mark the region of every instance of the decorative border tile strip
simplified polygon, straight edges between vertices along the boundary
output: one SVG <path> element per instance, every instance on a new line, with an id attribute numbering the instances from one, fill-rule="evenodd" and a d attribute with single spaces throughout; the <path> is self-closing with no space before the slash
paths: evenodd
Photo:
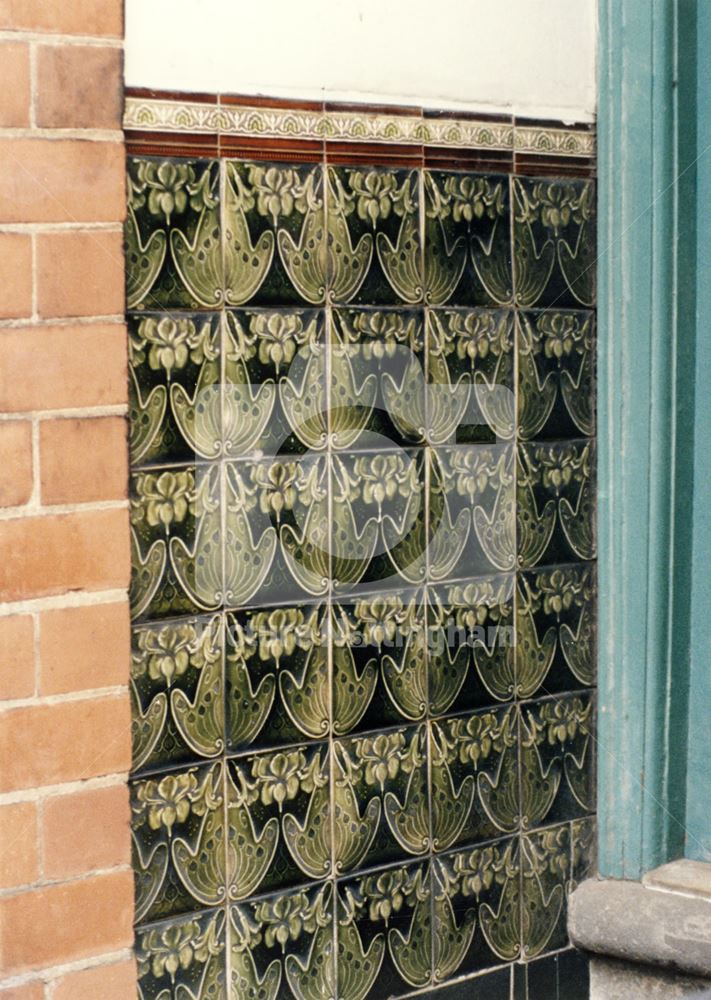
<path id="1" fill-rule="evenodd" d="M 409 145 L 526 153 L 558 157 L 593 157 L 595 153 L 595 134 L 587 128 L 513 123 L 472 117 L 423 117 L 421 113 L 390 112 L 377 109 L 348 110 L 208 103 L 187 100 L 132 96 L 126 98 L 124 125 L 126 130 L 174 133 L 213 134 L 236 137 L 306 141 L 374 142 L 392 145 Z"/>

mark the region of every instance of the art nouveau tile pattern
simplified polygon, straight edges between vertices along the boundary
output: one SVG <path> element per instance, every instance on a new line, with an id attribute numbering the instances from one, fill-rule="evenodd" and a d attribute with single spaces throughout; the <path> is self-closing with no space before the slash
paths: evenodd
<path id="1" fill-rule="evenodd" d="M 131 419 L 133 830 L 140 1000 L 380 1000 L 422 994 L 466 978 L 469 992 L 443 995 L 510 999 L 566 968 L 565 895 L 593 869 L 595 830 L 595 447 L 594 188 L 591 180 L 376 165 L 167 158 L 131 157 L 126 235 Z"/>

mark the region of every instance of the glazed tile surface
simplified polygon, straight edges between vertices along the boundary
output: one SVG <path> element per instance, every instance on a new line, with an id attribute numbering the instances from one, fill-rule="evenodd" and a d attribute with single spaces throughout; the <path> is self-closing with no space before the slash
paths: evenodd
<path id="1" fill-rule="evenodd" d="M 344 163 L 227 158 L 131 157 L 126 233 L 131 439 L 133 777 L 131 787 L 140 1000 L 380 1000 L 412 996 L 539 999 L 584 975 L 565 938 L 566 895 L 595 868 L 595 187 L 591 180 L 396 166 L 368 158 L 367 147 Z"/>

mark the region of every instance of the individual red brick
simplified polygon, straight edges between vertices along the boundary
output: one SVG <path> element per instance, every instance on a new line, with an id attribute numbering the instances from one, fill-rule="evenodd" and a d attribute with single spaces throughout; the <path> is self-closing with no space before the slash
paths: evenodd
<path id="1" fill-rule="evenodd" d="M 0 238 L 0 273 L 2 277 L 0 284 L 0 319 L 22 319 L 32 315 L 32 253 L 31 236 L 19 233 L 1 233 Z"/>
<path id="2" fill-rule="evenodd" d="M 67 702 L 10 709 L 0 712 L 0 759 L 4 762 L 0 774 L 0 793 L 57 784 L 128 771 L 130 764 L 130 708 L 128 695 L 115 695 Z"/>
<path id="3" fill-rule="evenodd" d="M 124 509 L 88 510 L 64 514 L 14 518 L 0 521 L 0 601 L 14 601 L 81 590 L 90 591 L 123 588 L 128 585 L 130 569 L 128 515 Z"/>
<path id="4" fill-rule="evenodd" d="M 121 38 L 123 34 L 123 0 L 0 0 L 0 28 L 6 29 Z"/>
<path id="5" fill-rule="evenodd" d="M 101 869 L 106 869 L 130 864 L 130 811 L 127 785 L 121 785 L 52 797 L 44 803 L 42 815 L 42 841 L 43 875 L 49 879 L 63 879 Z"/>
<path id="6" fill-rule="evenodd" d="M 96 967 L 69 974 L 55 983 L 53 1000 L 135 1000 L 137 975 L 134 960 L 127 960 L 117 964 Z M 1 993 L 0 1000 L 4 1000 Z"/>
<path id="7" fill-rule="evenodd" d="M 79 419 L 61 419 L 42 422 L 40 428 L 41 499 L 44 504 L 56 504 L 125 499 L 127 495 L 128 473 L 127 426 L 125 419 L 117 417 Z"/>
<path id="8" fill-rule="evenodd" d="M 9 976 L 28 969 L 39 969 L 121 949 L 131 944 L 131 926 L 133 911 L 133 879 L 131 871 L 126 870 L 39 889 L 0 899 L 0 959 L 4 973 Z"/>
<path id="9" fill-rule="evenodd" d="M 44 318 L 118 315 L 124 312 L 124 265 L 122 235 L 118 232 L 92 231 L 70 231 L 42 234 L 36 237 L 36 263 L 38 313 Z"/>
<path id="10" fill-rule="evenodd" d="M 36 122 L 39 127 L 58 128 L 120 129 L 123 103 L 123 87 L 121 50 L 111 47 L 68 45 L 40 45 L 37 50 L 37 95 L 35 108 Z"/>
<path id="11" fill-rule="evenodd" d="M 30 120 L 29 112 L 31 98 L 29 45 L 24 42 L 2 41 L 0 45 L 0 128 L 19 128 L 28 127 Z"/>
<path id="12" fill-rule="evenodd" d="M 130 659 L 130 634 L 128 601 L 120 603 L 103 604 L 45 611 L 40 615 L 40 692 L 45 696 L 106 687 L 126 685 L 128 678 Z"/>
<path id="13" fill-rule="evenodd" d="M 0 701 L 28 697 L 34 694 L 35 688 L 34 629 L 32 617 L 28 615 L 12 615 L 0 618 Z"/>
<path id="14" fill-rule="evenodd" d="M 0 190 L 0 223 L 121 222 L 125 212 L 125 164 L 123 146 L 120 142 L 71 139 L 24 138 L 0 138 L 0 176 L 4 177 Z"/>
<path id="15" fill-rule="evenodd" d="M 32 460 L 32 428 L 29 421 L 8 421 L 0 423 L 0 453 L 3 463 L 3 471 L 0 480 L 0 506 L 18 506 L 27 503 L 31 496 L 33 485 Z"/>
<path id="16" fill-rule="evenodd" d="M 37 880 L 39 874 L 38 859 L 38 836 L 37 813 L 35 804 L 28 801 L 0 806 L 0 843 L 3 847 L 0 851 L 0 890 L 27 885 Z"/>
<path id="17" fill-rule="evenodd" d="M 58 409 L 123 404 L 127 399 L 127 334 L 123 324 L 87 324 L 0 330 L 0 410 L 15 413 L 46 409 Z"/>

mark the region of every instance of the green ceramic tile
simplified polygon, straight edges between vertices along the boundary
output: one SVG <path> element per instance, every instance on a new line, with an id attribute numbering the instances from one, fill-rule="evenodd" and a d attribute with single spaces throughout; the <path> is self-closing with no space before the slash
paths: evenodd
<path id="1" fill-rule="evenodd" d="M 237 310 L 226 314 L 225 417 L 227 428 L 226 454 L 231 458 L 258 452 L 268 455 L 300 453 L 325 449 L 327 442 L 326 360 L 324 325 L 324 313 L 316 310 Z"/>
<path id="2" fill-rule="evenodd" d="M 515 555 L 515 516 L 514 453 L 512 445 L 470 445 L 453 448 L 430 449 L 429 476 L 429 578 L 434 581 L 463 579 L 513 569 Z"/>
<path id="3" fill-rule="evenodd" d="M 330 343 L 330 410 L 332 447 L 338 449 L 360 448 L 373 450 L 398 444 L 404 446 L 424 443 L 426 435 L 426 401 L 424 341 L 424 318 L 421 310 L 343 310 L 334 310 Z"/>
<path id="4" fill-rule="evenodd" d="M 249 609 L 227 614 L 226 664 L 228 743 L 230 750 L 241 751 L 251 746 L 278 747 L 306 740 L 323 739 L 329 735 L 328 610 L 317 605 L 292 605 L 272 608 Z"/>
<path id="5" fill-rule="evenodd" d="M 555 951 L 568 945 L 566 926 L 566 887 L 571 874 L 570 825 L 564 824 L 524 836 L 521 845 L 521 925 L 522 956 L 527 959 L 534 958 L 548 951 Z"/>
<path id="6" fill-rule="evenodd" d="M 157 618 L 215 610 L 221 605 L 223 590 L 221 487 L 220 469 L 215 465 L 172 467 L 141 472 L 131 477 L 130 506 L 132 549 L 131 608 L 134 619 Z"/>
<path id="7" fill-rule="evenodd" d="M 322 170 L 320 166 L 259 162 L 225 161 L 225 179 L 224 229 L 225 235 L 225 297 L 227 306 L 256 305 L 272 306 L 298 304 L 318 305 L 325 300 L 327 265 Z"/>
<path id="8" fill-rule="evenodd" d="M 226 980 L 227 954 L 224 911 L 221 910 L 141 927 L 136 932 L 136 956 L 139 1000 L 181 1000 L 189 996 L 195 1000 L 213 1000 L 226 997 Z"/>
<path id="9" fill-rule="evenodd" d="M 339 997 L 359 997 L 365 1000 L 378 1000 L 382 997 L 400 997 L 431 983 L 432 973 L 431 893 L 428 869 L 424 864 L 412 864 L 376 870 L 338 883 L 337 922 L 338 958 L 337 968 Z"/>
<path id="10" fill-rule="evenodd" d="M 521 810 L 524 827 L 530 828 L 549 823 L 577 818 L 595 810 L 595 782 L 594 703 L 590 694 L 563 694 L 555 698 L 528 703 L 521 709 Z"/>
<path id="11" fill-rule="evenodd" d="M 186 618 L 132 629 L 131 685 L 132 707 L 133 771 L 156 770 L 166 766 L 216 758 L 224 751 L 225 726 L 223 622 L 220 615 L 206 618 Z"/>
<path id="12" fill-rule="evenodd" d="M 510 700 L 513 696 L 515 687 L 514 668 L 515 635 L 513 628 L 513 576 L 509 574 L 475 579 L 428 589 L 427 608 L 429 701 L 431 714 L 435 716 Z"/>
<path id="13" fill-rule="evenodd" d="M 595 491 L 596 449 L 593 440 L 559 443 L 532 443 L 519 446 L 517 488 L 518 524 L 518 561 L 521 569 L 544 564 L 594 559 L 596 554 L 595 521 Z"/>
<path id="14" fill-rule="evenodd" d="M 132 314 L 129 318 L 129 386 L 131 463 L 134 468 L 145 465 L 218 459 L 222 451 L 221 324 L 218 314 L 177 313 Z"/>
<path id="15" fill-rule="evenodd" d="M 510 237 L 509 178 L 501 175 L 487 175 L 442 171 L 424 171 L 423 177 L 425 198 L 425 266 L 426 300 L 431 305 L 505 305 L 511 301 L 513 293 Z"/>
<path id="16" fill-rule="evenodd" d="M 356 601 L 339 600 L 333 606 L 333 669 L 333 732 L 337 736 L 423 720 L 427 709 L 427 660 L 425 618 L 422 592 L 391 591 L 383 594 L 369 594 Z"/>
<path id="17" fill-rule="evenodd" d="M 457 977 L 478 972 L 517 958 L 520 952 L 520 871 L 518 843 L 513 839 L 495 841 L 469 850 L 445 854 L 433 861 L 433 915 L 435 980 L 441 983 Z"/>
<path id="18" fill-rule="evenodd" d="M 596 268 L 595 215 L 596 196 L 594 182 L 589 180 L 514 178 L 513 183 L 514 241 L 514 266 L 517 305 L 521 307 L 585 308 L 594 305 Z"/>
<path id="19" fill-rule="evenodd" d="M 333 884 L 328 883 L 318 887 L 311 887 L 264 897 L 259 900 L 232 907 L 230 913 L 231 965 L 231 987 L 230 1000 L 263 997 L 273 1000 L 291 1000 L 295 997 L 335 998 L 335 968 Z"/>
<path id="20" fill-rule="evenodd" d="M 593 435 L 595 431 L 595 327 L 593 313 L 549 310 L 519 314 L 517 329 L 518 377 L 518 431 L 520 439 L 566 438 Z"/>
<path id="21" fill-rule="evenodd" d="M 228 606 L 238 608 L 247 604 L 270 605 L 318 597 L 326 593 L 329 577 L 327 467 L 325 458 L 308 455 L 303 457 L 289 457 L 231 463 L 226 466 L 225 585 L 225 600 Z"/>
<path id="22" fill-rule="evenodd" d="M 587 879 L 595 876 L 597 869 L 596 865 L 597 851 L 597 824 L 594 816 L 574 821 L 571 825 L 572 879 L 575 886 Z"/>
<path id="23" fill-rule="evenodd" d="M 410 305 L 422 301 L 423 289 L 419 202 L 419 179 L 416 171 L 390 168 L 334 166 L 328 168 L 328 221 L 329 299 L 335 303 L 352 303 L 372 305 Z"/>
<path id="24" fill-rule="evenodd" d="M 505 310 L 430 309 L 427 314 L 428 390 L 428 440 L 434 445 L 511 440 L 515 429 L 514 365 L 514 327 L 513 314 Z"/>
<path id="25" fill-rule="evenodd" d="M 128 212 L 125 227 L 127 308 L 131 310 L 194 309 L 215 309 L 224 302 L 220 213 L 220 167 L 215 161 L 199 160 L 130 157 L 128 163 Z"/>
<path id="26" fill-rule="evenodd" d="M 233 795 L 229 820 L 230 842 L 239 881 L 231 896 L 232 901 L 240 901 L 255 895 L 302 884 L 314 879 L 327 877 L 331 871 L 330 774 L 328 744 L 322 743 L 239 757 L 229 761 L 228 766 Z"/>
<path id="27" fill-rule="evenodd" d="M 427 853 L 430 843 L 430 822 L 427 780 L 427 743 L 425 726 L 394 729 L 336 741 L 334 748 L 334 854 L 337 874 Z"/>
<path id="28" fill-rule="evenodd" d="M 348 593 L 419 583 L 425 578 L 426 562 L 424 451 L 414 449 L 406 451 L 400 449 L 388 452 L 346 453 L 332 456 L 332 576 L 336 593 Z"/>
<path id="29" fill-rule="evenodd" d="M 596 681 L 596 602 L 597 592 L 594 564 L 577 564 L 519 574 L 517 592 L 517 634 L 516 655 L 517 691 L 520 697 L 527 698 L 540 694 L 592 686 Z"/>
<path id="30" fill-rule="evenodd" d="M 160 774 L 131 784 L 132 844 L 136 894 L 136 922 L 166 918 L 223 904 L 228 896 L 225 847 L 226 843 L 223 764 L 218 764 Z"/>
<path id="31" fill-rule="evenodd" d="M 479 711 L 432 722 L 430 728 L 432 822 L 433 845 L 435 850 L 443 851 L 462 844 L 477 843 L 516 831 L 519 821 L 518 731 L 515 708 Z"/>

